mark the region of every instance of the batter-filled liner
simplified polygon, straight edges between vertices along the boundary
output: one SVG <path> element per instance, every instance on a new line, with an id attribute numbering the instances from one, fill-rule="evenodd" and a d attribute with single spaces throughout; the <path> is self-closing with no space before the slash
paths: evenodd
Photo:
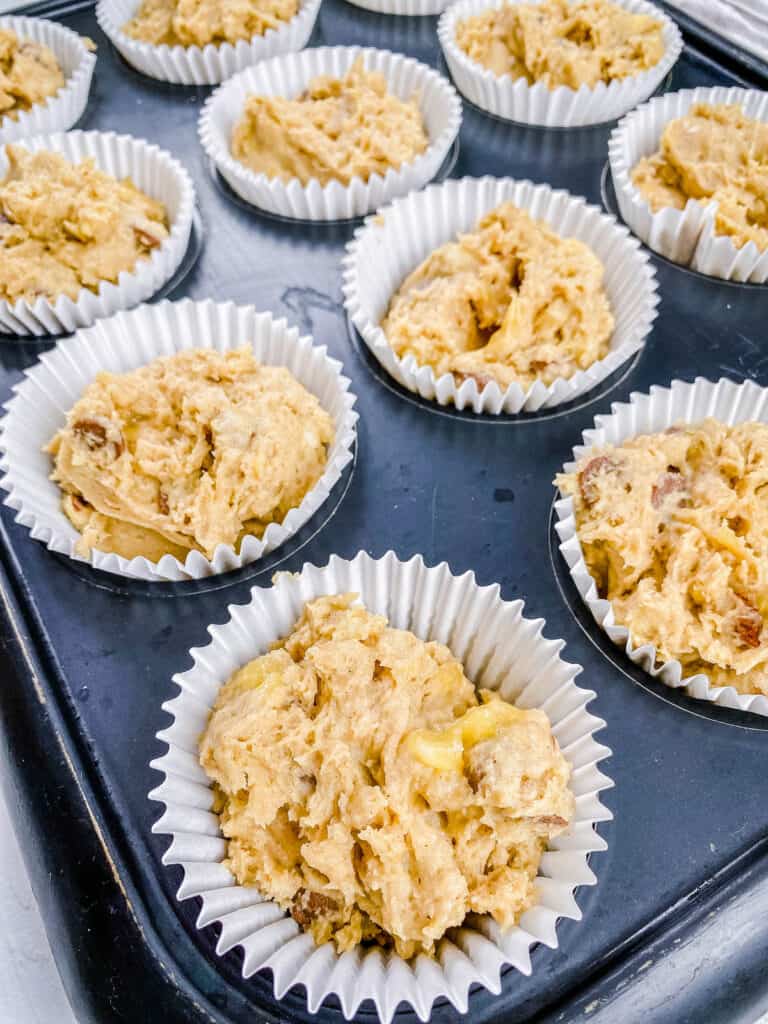
<path id="1" fill-rule="evenodd" d="M 426 1021 L 434 999 L 444 996 L 461 1012 L 467 1011 L 468 989 L 475 982 L 498 994 L 501 966 L 508 962 L 527 975 L 531 971 L 530 948 L 537 941 L 556 948 L 558 917 L 582 917 L 574 896 L 575 887 L 596 881 L 586 861 L 590 852 L 606 847 L 595 831 L 596 823 L 611 818 L 598 796 L 611 783 L 596 766 L 610 752 L 592 738 L 603 723 L 585 711 L 594 694 L 573 683 L 579 669 L 560 660 L 561 642 L 542 638 L 543 621 L 524 619 L 522 601 L 502 602 L 497 585 L 479 588 L 471 572 L 455 578 L 445 564 L 427 568 L 419 555 L 404 564 L 391 552 L 377 561 L 362 552 L 349 562 L 333 556 L 326 567 L 305 566 L 300 574 L 278 574 L 274 587 L 264 590 L 254 587 L 250 604 L 230 607 L 231 618 L 226 624 L 209 628 L 213 640 L 207 647 L 193 650 L 194 668 L 175 677 L 181 693 L 163 706 L 174 718 L 172 726 L 157 735 L 170 749 L 152 765 L 164 774 L 164 781 L 150 796 L 166 806 L 153 831 L 173 836 L 163 863 L 182 865 L 184 876 L 178 898 L 201 897 L 198 927 L 221 922 L 218 954 L 240 945 L 243 951 L 242 971 L 246 977 L 267 966 L 272 971 L 277 999 L 298 983 L 306 987 L 308 1009 L 313 1013 L 330 993 L 338 996 L 345 1017 L 350 1018 L 365 998 L 372 998 L 381 1020 L 387 1023 L 402 1000 Z M 447 644 L 477 687 L 486 687 L 524 708 L 540 708 L 547 714 L 558 742 L 572 768 L 571 787 L 575 797 L 575 819 L 569 830 L 551 840 L 536 881 L 540 899 L 515 927 L 505 932 L 484 917 L 472 918 L 439 945 L 437 960 L 421 956 L 410 961 L 374 948 L 337 954 L 330 943 L 318 947 L 281 908 L 255 890 L 237 885 L 223 862 L 227 851 L 213 807 L 214 795 L 198 760 L 198 740 L 224 679 L 291 630 L 306 602 L 322 594 L 357 593 L 365 607 L 423 639 Z"/>

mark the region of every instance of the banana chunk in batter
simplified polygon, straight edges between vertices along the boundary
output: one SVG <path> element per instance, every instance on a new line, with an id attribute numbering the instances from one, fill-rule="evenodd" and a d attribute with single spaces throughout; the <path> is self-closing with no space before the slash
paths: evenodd
<path id="1" fill-rule="evenodd" d="M 74 165 L 54 150 L 33 153 L 22 146 L 8 145 L 9 171 L 0 184 L 0 298 L 12 303 L 22 298 L 32 302 L 41 295 L 53 302 L 62 294 L 75 300 L 83 287 L 96 292 L 101 281 L 117 282 L 120 272 L 130 270 L 168 237 L 168 217 L 164 206 L 141 191 L 127 178 L 121 181 L 99 170 L 90 158 Z"/>
<path id="2" fill-rule="evenodd" d="M 261 536 L 271 522 L 281 522 L 323 475 L 334 434 L 333 419 L 286 368 L 259 364 L 248 347 L 222 354 L 210 349 L 187 350 L 154 361 L 127 374 L 99 373 L 67 416 L 67 423 L 45 448 L 54 458 L 52 478 L 63 489 L 63 510 L 81 534 L 77 552 L 86 556 L 92 548 L 115 552 L 127 558 L 142 555 L 155 562 L 168 552 L 182 561 L 193 548 L 211 558 L 219 543 L 237 547 L 245 535 Z"/>
<path id="3" fill-rule="evenodd" d="M 310 83 L 305 93 L 295 99 L 271 96 L 253 95 L 247 99 L 243 116 L 235 126 L 232 137 L 232 154 L 252 170 L 287 182 L 295 178 L 305 185 L 315 179 L 323 185 L 336 180 L 347 186 L 355 176 L 367 181 L 374 173 L 384 176 L 388 171 L 412 160 L 427 148 L 429 140 L 416 96 L 404 101 L 387 91 L 386 78 L 380 72 L 366 71 L 359 57 L 341 80 L 320 75 Z"/>
<path id="4" fill-rule="evenodd" d="M 687 676 L 705 672 L 714 686 L 732 686 L 741 693 L 768 693 L 768 561 L 765 556 L 768 533 L 768 425 L 751 421 L 732 427 L 709 418 L 696 426 L 677 425 L 664 433 L 638 436 L 619 445 L 596 449 L 581 458 L 574 472 L 558 476 L 556 483 L 564 494 L 573 495 L 578 533 L 586 561 L 601 596 L 612 602 L 616 622 L 629 628 L 635 645 L 654 643 L 660 660 L 679 659 Z"/>
<path id="5" fill-rule="evenodd" d="M 65 84 L 65 77 L 53 51 L 48 47 L 32 40 L 20 38 L 13 30 L 0 28 L 0 121 L 6 117 L 17 120 L 19 112 L 28 110 L 34 105 L 45 101 L 56 94 Z"/>
<path id="6" fill-rule="evenodd" d="M 507 929 L 536 901 L 534 879 L 548 839 L 565 830 L 575 811 L 568 764 L 560 751 L 543 711 L 518 709 L 487 690 L 478 695 L 449 649 L 438 642 L 425 642 L 354 603 L 355 594 L 320 597 L 307 603 L 292 632 L 265 654 L 246 664 L 223 685 L 200 743 L 200 763 L 214 783 L 222 831 L 229 843 L 226 863 L 240 884 L 254 886 L 284 907 L 318 944 L 332 939 L 340 952 L 371 941 L 388 946 L 407 959 L 421 952 L 431 955 L 447 929 L 461 924 L 468 912 L 488 913 Z"/>
<path id="7" fill-rule="evenodd" d="M 689 200 L 717 203 L 714 228 L 716 234 L 730 236 L 738 248 L 752 241 L 762 251 L 768 249 L 768 123 L 748 118 L 738 105 L 698 103 L 692 106 L 688 114 L 669 122 L 662 133 L 659 151 L 639 161 L 632 172 L 632 181 L 647 201 L 654 213 L 666 208 L 684 209 Z"/>
<path id="8" fill-rule="evenodd" d="M 635 14 L 608 0 L 546 0 L 539 4 L 511 3 L 460 21 L 456 28 L 456 43 L 469 57 L 498 76 L 509 74 L 515 79 L 524 78 L 530 85 L 541 81 L 551 90 L 563 85 L 575 90 L 584 85 L 592 88 L 601 82 L 608 83 L 638 74 L 656 65 L 664 54 L 662 22 L 645 14 Z"/>
<path id="9" fill-rule="evenodd" d="M 615 323 L 603 285 L 603 264 L 587 245 L 573 238 L 561 238 L 544 223 L 536 220 L 509 202 L 484 215 L 475 229 L 436 249 L 406 278 L 393 297 L 381 327 L 398 357 L 413 356 L 419 364 L 431 365 L 437 374 L 452 373 L 460 380 L 473 376 L 480 387 L 495 379 L 503 390 L 515 381 L 525 389 L 538 379 L 547 384 L 560 377 L 568 378 L 606 355 Z"/>
<path id="10" fill-rule="evenodd" d="M 131 38 L 154 45 L 204 46 L 211 44 L 233 43 L 263 35 L 269 30 L 276 29 L 294 17 L 298 10 L 298 0 L 183 0 L 143 0 L 136 15 L 122 27 L 122 31 Z"/>

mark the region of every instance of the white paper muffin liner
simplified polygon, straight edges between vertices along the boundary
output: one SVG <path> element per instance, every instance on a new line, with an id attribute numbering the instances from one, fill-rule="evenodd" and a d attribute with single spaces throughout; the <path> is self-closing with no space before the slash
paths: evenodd
<path id="1" fill-rule="evenodd" d="M 218 84 L 239 71 L 259 61 L 302 49 L 307 43 L 314 27 L 321 0 L 301 0 L 298 12 L 291 20 L 252 39 L 218 45 L 210 44 L 205 46 L 155 45 L 133 39 L 123 32 L 122 28 L 138 11 L 140 0 L 98 0 L 96 14 L 99 25 L 125 60 L 139 71 L 155 79 L 188 86 Z"/>
<path id="2" fill-rule="evenodd" d="M 356 399 L 338 361 L 329 358 L 325 347 L 314 346 L 312 339 L 268 313 L 232 303 L 182 301 L 149 305 L 109 318 L 64 340 L 43 355 L 18 384 L 0 426 L 0 487 L 8 492 L 4 503 L 17 511 L 16 521 L 29 528 L 33 537 L 42 541 L 50 549 L 108 572 L 150 581 L 197 579 L 239 568 L 259 559 L 299 531 L 324 502 L 352 457 L 357 414 L 353 409 Z M 61 490 L 50 478 L 52 458 L 41 450 L 65 421 L 65 416 L 100 370 L 120 373 L 133 370 L 159 357 L 194 348 L 210 348 L 224 352 L 250 344 L 258 362 L 287 367 L 333 417 L 335 432 L 323 476 L 281 523 L 270 524 L 261 538 L 245 536 L 237 553 L 232 546 L 220 544 L 210 561 L 200 551 L 191 551 L 183 564 L 169 553 L 155 563 L 143 557 L 128 558 L 94 549 L 86 559 L 74 550 L 80 535 L 61 510 Z"/>
<path id="3" fill-rule="evenodd" d="M 682 37 L 675 23 L 662 10 L 645 0 L 613 0 L 633 13 L 650 15 L 663 23 L 664 55 L 655 66 L 636 75 L 607 84 L 602 82 L 593 88 L 583 85 L 577 91 L 564 85 L 551 90 L 541 81 L 530 86 L 524 78 L 513 79 L 509 74 L 498 76 L 472 59 L 458 45 L 455 38 L 457 25 L 464 20 L 508 3 L 534 3 L 540 0 L 460 0 L 445 11 L 438 24 L 439 40 L 454 83 L 472 103 L 498 117 L 521 123 L 546 127 L 578 127 L 604 123 L 616 119 L 649 97 L 662 82 L 677 60 L 682 49 Z"/>
<path id="4" fill-rule="evenodd" d="M 143 140 L 113 133 L 72 131 L 19 140 L 18 144 L 33 152 L 52 149 L 75 163 L 92 156 L 97 167 L 119 179 L 128 176 L 139 189 L 165 205 L 169 221 L 169 237 L 151 252 L 148 259 L 139 259 L 132 270 L 120 272 L 117 283 L 101 282 L 97 293 L 83 287 L 75 301 L 63 294 L 53 303 L 42 296 L 32 303 L 23 298 L 12 304 L 0 298 L 0 334 L 29 335 L 57 334 L 69 332 L 146 300 L 161 288 L 177 270 L 187 250 L 193 219 L 195 193 L 191 178 L 182 165 L 166 151 Z M 0 150 L 0 182 L 5 177 L 8 167 L 7 155 Z"/>
<path id="5" fill-rule="evenodd" d="M 530 182 L 488 177 L 447 180 L 398 200 L 365 221 L 350 241 L 343 262 L 343 288 L 347 313 L 373 355 L 397 382 L 414 393 L 440 404 L 487 414 L 530 412 L 568 402 L 591 390 L 641 348 L 656 316 L 659 300 L 655 272 L 647 255 L 628 231 L 602 210 L 566 192 Z M 562 237 L 576 237 L 592 248 L 605 266 L 604 284 L 616 323 L 607 356 L 569 378 L 558 378 L 549 386 L 538 380 L 526 390 L 515 382 L 504 391 L 494 380 L 481 389 L 473 378 L 465 379 L 459 386 L 450 372 L 438 377 L 431 366 L 418 364 L 413 356 L 397 357 L 380 325 L 393 295 L 405 277 L 437 247 L 474 228 L 482 216 L 507 200 L 547 223 Z"/>
<path id="6" fill-rule="evenodd" d="M 191 651 L 194 667 L 173 677 L 182 692 L 162 706 L 174 722 L 156 735 L 169 746 L 167 753 L 151 763 L 165 778 L 149 797 L 166 805 L 152 832 L 173 836 L 162 863 L 182 865 L 184 876 L 177 898 L 201 897 L 198 928 L 220 921 L 219 955 L 238 945 L 244 950 L 243 976 L 268 967 L 273 973 L 275 997 L 279 999 L 295 985 L 305 985 L 309 1010 L 314 1013 L 329 994 L 337 994 L 345 1017 L 351 1018 L 363 1000 L 372 999 L 381 1020 L 388 1024 L 401 1000 L 412 1006 L 422 1021 L 428 1018 L 433 1001 L 444 995 L 459 1012 L 466 1012 L 470 985 L 477 983 L 498 994 L 502 965 L 511 964 L 526 975 L 531 973 L 530 948 L 538 942 L 557 949 L 557 918 L 582 919 L 574 892 L 579 885 L 595 885 L 596 879 L 587 862 L 590 853 L 608 848 L 594 826 L 613 817 L 599 800 L 599 793 L 613 784 L 596 766 L 611 753 L 593 737 L 605 723 L 585 710 L 595 694 L 574 684 L 580 668 L 560 660 L 563 641 L 543 639 L 544 621 L 523 618 L 523 601 L 503 602 L 497 585 L 479 587 L 472 572 L 455 577 L 445 563 L 429 568 L 418 555 L 403 563 L 391 551 L 377 561 L 362 551 L 350 562 L 333 555 L 325 568 L 306 564 L 299 574 L 279 573 L 270 589 L 253 588 L 250 604 L 229 607 L 230 621 L 208 627 L 213 641 Z M 221 685 L 240 665 L 267 651 L 269 643 L 289 633 L 306 602 L 319 595 L 356 591 L 369 611 L 386 615 L 391 625 L 448 645 L 477 686 L 490 688 L 523 707 L 539 707 L 547 713 L 560 746 L 573 769 L 571 784 L 576 799 L 574 820 L 566 832 L 552 840 L 542 860 L 537 881 L 539 903 L 524 914 L 517 926 L 504 932 L 487 916 L 470 919 L 440 942 L 435 960 L 422 956 L 408 962 L 392 953 L 362 948 L 338 955 L 330 942 L 318 948 L 278 906 L 253 888 L 240 886 L 222 863 L 227 849 L 212 808 L 213 793 L 198 760 L 198 740 Z"/>
<path id="7" fill-rule="evenodd" d="M 627 115 L 613 130 L 609 144 L 609 156 L 612 179 L 621 216 L 634 233 L 652 249 L 669 259 L 711 276 L 741 282 L 763 283 L 768 280 L 768 250 L 761 252 L 753 241 L 738 248 L 730 237 L 713 233 L 716 204 L 689 199 L 684 209 L 665 208 L 655 213 L 631 180 L 631 172 L 640 159 L 658 151 L 663 130 L 669 121 L 684 116 L 694 103 L 721 104 L 738 104 L 749 118 L 768 122 L 768 92 L 735 88 L 718 87 L 710 88 L 699 87 L 657 97 Z"/>
<path id="8" fill-rule="evenodd" d="M 360 47 L 319 47 L 281 57 L 247 69 L 225 83 L 206 102 L 200 117 L 199 132 L 202 145 L 222 175 L 238 195 L 254 206 L 285 217 L 316 221 L 337 220 L 364 215 L 395 197 L 421 187 L 436 175 L 459 131 L 461 120 L 461 101 L 452 86 L 437 72 L 414 59 L 387 51 Z M 430 142 L 424 152 L 398 169 L 390 168 L 384 176 L 374 174 L 366 180 L 356 176 L 347 187 L 337 180 L 322 186 L 317 179 L 304 186 L 297 178 L 287 182 L 251 171 L 231 154 L 231 139 L 233 128 L 242 115 L 245 102 L 250 94 L 290 97 L 300 96 L 312 79 L 320 75 L 343 77 L 359 55 L 367 69 L 379 71 L 384 75 L 391 93 L 405 100 L 416 94 Z"/>
<path id="9" fill-rule="evenodd" d="M 452 0 L 346 0 L 354 6 L 365 9 L 376 13 L 403 16 L 424 16 L 440 14 L 449 4 Z"/>
<path id="10" fill-rule="evenodd" d="M 49 47 L 56 57 L 66 81 L 59 91 L 45 101 L 19 113 L 16 119 L 0 116 L 0 146 L 25 137 L 70 129 L 80 118 L 86 107 L 96 59 L 95 53 L 90 52 L 79 35 L 63 25 L 44 19 L 19 16 L 0 17 L 0 29 L 13 30 L 21 39 L 29 39 Z"/>
<path id="11" fill-rule="evenodd" d="M 694 383 L 673 381 L 670 387 L 652 387 L 649 394 L 632 393 L 628 403 L 613 403 L 611 414 L 595 416 L 595 428 L 583 431 L 583 443 L 573 448 L 573 459 L 564 465 L 564 472 L 572 472 L 579 459 L 593 448 L 609 444 L 620 444 L 636 435 L 660 432 L 677 422 L 695 424 L 710 416 L 730 425 L 752 420 L 768 423 L 768 390 L 748 380 L 740 384 L 723 378 L 715 383 L 698 377 Z M 628 629 L 616 622 L 611 603 L 599 597 L 595 582 L 588 569 L 577 533 L 573 498 L 569 496 L 555 502 L 560 549 L 579 593 L 598 624 L 614 643 L 622 647 L 631 660 L 669 687 L 684 690 L 689 696 L 730 708 L 768 716 L 768 696 L 739 694 L 733 686 L 719 687 L 711 685 L 706 674 L 683 676 L 683 665 L 675 659 L 657 663 L 656 648 L 650 644 L 636 646 Z"/>

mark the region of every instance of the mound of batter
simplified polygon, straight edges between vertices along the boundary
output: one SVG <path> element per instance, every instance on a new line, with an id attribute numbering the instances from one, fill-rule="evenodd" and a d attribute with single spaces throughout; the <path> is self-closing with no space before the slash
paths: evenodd
<path id="1" fill-rule="evenodd" d="M 20 111 L 24 111 L 56 94 L 66 84 L 63 72 L 53 52 L 49 47 L 29 39 L 21 39 L 13 30 L 0 28 L 0 120 L 6 117 L 16 120 Z"/>
<path id="2" fill-rule="evenodd" d="M 388 92 L 386 81 L 382 73 L 364 70 L 362 58 L 358 58 L 342 80 L 320 75 L 310 83 L 305 93 L 295 99 L 255 95 L 248 97 L 243 116 L 235 126 L 232 137 L 232 155 L 252 170 L 287 182 L 295 178 L 305 185 L 314 179 L 325 185 L 335 180 L 347 186 L 355 176 L 365 180 L 375 173 L 384 176 L 390 168 L 398 168 L 424 151 L 429 143 L 416 96 L 404 101 Z"/>
<path id="3" fill-rule="evenodd" d="M 63 488 L 63 511 L 82 534 L 77 551 L 85 556 L 93 548 L 131 558 L 142 554 L 154 562 L 167 552 L 183 560 L 192 548 L 211 558 L 218 543 L 236 547 L 247 534 L 261 535 L 270 523 L 283 521 L 289 510 L 297 506 L 323 473 L 334 432 L 332 418 L 286 368 L 258 364 L 249 347 L 222 354 L 210 349 L 189 350 L 156 360 L 136 370 L 121 374 L 100 372 L 68 414 L 66 424 L 45 447 L 55 460 L 51 478 Z"/>
<path id="4" fill-rule="evenodd" d="M 617 622 L 630 629 L 635 645 L 654 643 L 660 660 L 677 659 L 682 663 L 686 677 L 703 671 L 715 686 L 731 685 L 741 693 L 768 693 L 768 563 L 765 556 L 768 533 L 768 426 L 754 421 L 731 427 L 709 418 L 697 426 L 676 426 L 664 433 L 639 436 L 616 447 L 609 446 L 583 456 L 574 472 L 557 478 L 561 491 L 574 497 L 578 537 L 601 597 L 611 600 Z"/>
<path id="5" fill-rule="evenodd" d="M 657 65 L 664 53 L 662 22 L 646 15 L 634 14 L 607 0 L 546 0 L 539 4 L 510 3 L 458 22 L 455 36 L 457 44 L 472 59 L 498 76 L 509 74 L 514 78 L 524 78 L 530 85 L 541 81 L 551 90 L 563 85 L 577 91 L 583 85 L 590 87 L 635 75 Z"/>
<path id="6" fill-rule="evenodd" d="M 504 203 L 483 217 L 474 230 L 438 248 L 406 278 L 394 296 L 381 325 L 392 348 L 400 358 L 411 354 L 419 364 L 429 364 L 439 376 L 450 371 L 460 380 L 473 376 L 480 387 L 495 379 L 504 391 L 513 381 L 526 388 L 538 379 L 547 384 L 560 377 L 569 377 L 606 355 L 614 323 L 603 284 L 603 264 L 585 244 L 573 238 L 562 238 L 511 203 Z"/>
<path id="7" fill-rule="evenodd" d="M 662 134 L 659 151 L 641 160 L 632 171 L 632 180 L 655 213 L 670 206 L 682 210 L 690 199 L 717 203 L 714 230 L 718 234 L 731 236 L 737 248 L 753 241 L 761 251 L 768 249 L 768 123 L 749 119 L 737 105 L 709 105 L 701 103 L 693 105 L 688 114 L 668 122 Z"/>
<path id="8" fill-rule="evenodd" d="M 129 271 L 168 236 L 165 206 L 141 192 L 128 178 L 120 181 L 97 169 L 91 158 L 74 165 L 54 151 L 31 152 L 21 146 L 7 145 L 9 171 L 0 184 L 0 298 L 13 303 L 22 297 L 32 302 L 42 295 L 52 301 L 64 294 L 75 300 L 82 287 L 97 291 L 100 281 L 116 282 L 121 271 Z"/>
<path id="9" fill-rule="evenodd" d="M 430 954 L 447 929 L 461 924 L 468 912 L 489 913 L 504 927 L 512 926 L 536 900 L 534 880 L 547 839 L 565 830 L 574 810 L 567 766 L 542 711 L 518 709 L 485 690 L 479 696 L 448 648 L 388 626 L 385 618 L 353 604 L 354 594 L 318 598 L 306 605 L 292 633 L 234 674 L 221 690 L 200 744 L 201 764 L 215 785 L 222 831 L 229 842 L 227 864 L 241 884 L 254 886 L 275 900 L 321 943 L 333 939 L 339 952 L 371 939 L 408 958 L 420 952 Z"/>
<path id="10" fill-rule="evenodd" d="M 156 45 L 204 46 L 211 44 L 235 43 L 265 34 L 268 30 L 277 28 L 294 17 L 298 10 L 298 0 L 183 0 L 142 0 L 136 15 L 121 28 L 124 33 L 134 39 Z"/>

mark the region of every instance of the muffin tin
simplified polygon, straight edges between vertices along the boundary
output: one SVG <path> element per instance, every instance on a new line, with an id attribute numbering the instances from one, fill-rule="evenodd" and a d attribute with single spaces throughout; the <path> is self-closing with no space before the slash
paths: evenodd
<path id="1" fill-rule="evenodd" d="M 54 2 L 24 12 L 54 17 L 97 40 L 99 56 L 89 105 L 79 128 L 127 131 L 169 149 L 193 176 L 200 212 L 188 255 L 166 295 L 253 303 L 286 318 L 342 362 L 360 412 L 356 455 L 326 503 L 291 540 L 256 565 L 205 580 L 175 584 L 135 582 L 99 573 L 45 550 L 4 507 L 0 516 L 3 785 L 54 950 L 78 1019 L 186 1022 L 343 1021 L 334 999 L 312 1016 L 301 988 L 275 1002 L 270 976 L 241 977 L 241 953 L 215 954 L 216 928 L 196 929 L 197 900 L 176 903 L 180 870 L 160 864 L 168 839 L 150 832 L 161 810 L 146 797 L 161 779 L 148 765 L 166 749 L 154 736 L 170 722 L 160 705 L 177 693 L 170 676 L 190 668 L 189 649 L 207 642 L 206 625 L 228 619 L 227 605 L 247 602 L 252 585 L 267 586 L 275 570 L 393 549 L 402 560 L 421 553 L 429 566 L 445 560 L 456 574 L 473 569 L 480 585 L 499 583 L 504 599 L 525 598 L 527 616 L 546 618 L 545 636 L 565 638 L 564 658 L 584 666 L 578 683 L 598 693 L 589 710 L 609 723 L 596 737 L 614 750 L 604 767 L 617 786 L 603 797 L 616 818 L 599 829 L 609 848 L 589 860 L 599 884 L 576 892 L 583 921 L 560 921 L 557 951 L 535 946 L 530 977 L 507 969 L 499 996 L 478 988 L 469 994 L 469 1018 L 474 1022 L 578 1021 L 752 1021 L 768 1001 L 768 812 L 764 788 L 767 719 L 692 699 L 653 680 L 602 634 L 573 586 L 554 531 L 552 478 L 597 414 L 636 391 L 699 375 L 768 384 L 764 339 L 768 288 L 712 280 L 653 255 L 661 298 L 659 317 L 641 354 L 576 402 L 534 414 L 486 417 L 439 407 L 402 389 L 375 360 L 345 320 L 339 263 L 358 221 L 321 225 L 290 222 L 244 207 L 211 167 L 199 144 L 195 124 L 209 88 L 173 87 L 141 76 L 120 58 L 97 27 L 92 4 Z M 458 158 L 441 170 L 455 177 L 491 174 L 548 183 L 607 206 L 613 201 L 604 177 L 610 126 L 550 131 L 500 122 L 465 103 Z M 324 0 L 311 44 L 367 45 L 399 51 L 441 68 L 435 17 L 412 19 L 372 14 L 337 0 Z M 686 47 L 664 89 L 723 84 L 768 89 L 768 69 L 675 17 L 686 31 Z M 0 368 L 3 399 L 51 340 L 0 342 Z M 446 1002 L 433 1006 L 432 1021 L 461 1020 Z M 376 1021 L 371 1005 L 364 1005 L 355 1019 Z M 401 1006 L 396 1021 L 417 1020 Z"/>

